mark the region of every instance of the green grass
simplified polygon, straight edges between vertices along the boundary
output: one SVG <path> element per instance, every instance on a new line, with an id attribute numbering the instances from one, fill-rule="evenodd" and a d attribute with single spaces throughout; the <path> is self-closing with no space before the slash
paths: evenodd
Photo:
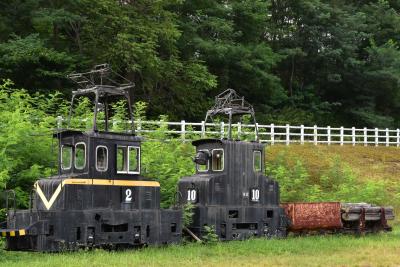
<path id="1" fill-rule="evenodd" d="M 146 248 L 138 250 L 114 251 L 110 252 L 101 250 L 54 254 L 0 251 L 0 266 L 27 266 L 31 267 L 56 266 L 187 266 L 396 266 L 400 265 L 400 228 L 396 227 L 396 231 L 390 233 L 371 235 L 361 237 L 347 236 L 322 236 L 300 237 L 290 237 L 286 239 L 278 240 L 255 239 L 246 241 L 227 242 L 210 245 L 195 244 L 170 246 L 155 248 Z"/>

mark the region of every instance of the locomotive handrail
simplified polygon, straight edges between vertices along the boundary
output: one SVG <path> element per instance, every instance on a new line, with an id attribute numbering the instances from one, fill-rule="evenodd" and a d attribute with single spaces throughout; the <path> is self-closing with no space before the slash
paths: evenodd
<path id="1" fill-rule="evenodd" d="M 12 195 L 13 205 L 13 218 L 15 217 L 16 205 L 16 195 L 14 190 L 7 190 L 5 191 L 6 195 L 6 214 L 8 217 L 9 211 L 9 206 L 10 194 Z"/>

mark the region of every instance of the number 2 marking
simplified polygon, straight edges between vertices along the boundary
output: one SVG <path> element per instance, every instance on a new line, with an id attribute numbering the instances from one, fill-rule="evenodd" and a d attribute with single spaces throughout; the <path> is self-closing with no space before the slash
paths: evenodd
<path id="1" fill-rule="evenodd" d="M 131 202 L 132 200 L 132 190 L 130 189 L 126 189 L 125 194 L 126 196 L 125 201 L 127 202 Z"/>

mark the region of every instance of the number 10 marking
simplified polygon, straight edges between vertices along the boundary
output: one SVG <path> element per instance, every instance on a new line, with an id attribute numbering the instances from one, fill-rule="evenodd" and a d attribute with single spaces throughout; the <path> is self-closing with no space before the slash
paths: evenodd
<path id="1" fill-rule="evenodd" d="M 252 189 L 251 192 L 251 200 L 255 202 L 258 202 L 260 198 L 260 190 L 258 189 Z"/>
<path id="2" fill-rule="evenodd" d="M 196 189 L 188 189 L 188 193 L 187 200 L 192 202 L 196 201 L 197 194 Z"/>

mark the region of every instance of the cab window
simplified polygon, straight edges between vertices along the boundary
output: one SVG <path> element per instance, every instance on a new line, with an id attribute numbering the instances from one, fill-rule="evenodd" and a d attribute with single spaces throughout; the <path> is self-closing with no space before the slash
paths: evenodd
<path id="1" fill-rule="evenodd" d="M 72 166 L 72 146 L 68 145 L 63 145 L 61 148 L 61 169 L 66 170 L 70 169 Z"/>
<path id="2" fill-rule="evenodd" d="M 75 168 L 79 170 L 81 170 L 85 168 L 86 164 L 86 144 L 82 142 L 75 144 L 75 159 L 74 157 L 75 164 Z"/>
<path id="3" fill-rule="evenodd" d="M 212 170 L 215 171 L 222 171 L 224 168 L 224 150 L 222 149 L 216 149 L 212 150 Z"/>
<path id="4" fill-rule="evenodd" d="M 127 146 L 118 146 L 117 149 L 117 172 L 120 173 L 126 173 L 127 171 Z"/>
<path id="5" fill-rule="evenodd" d="M 96 170 L 99 171 L 107 171 L 108 167 L 108 150 L 106 146 L 97 146 L 96 151 Z"/>
<path id="6" fill-rule="evenodd" d="M 261 151 L 254 151 L 253 154 L 253 161 L 254 171 L 258 172 L 262 171 L 262 155 Z"/>
<path id="7" fill-rule="evenodd" d="M 118 146 L 117 149 L 117 173 L 139 174 L 140 170 L 140 149 L 139 147 L 129 146 Z"/>
<path id="8" fill-rule="evenodd" d="M 199 150 L 196 155 L 195 159 L 194 160 L 196 163 L 196 167 L 197 171 L 202 172 L 207 172 L 209 169 L 209 158 L 210 152 L 207 150 Z"/>
<path id="9" fill-rule="evenodd" d="M 140 151 L 138 147 L 129 147 L 129 153 L 128 157 L 129 161 L 129 173 L 138 173 L 139 171 L 139 167 Z"/>

